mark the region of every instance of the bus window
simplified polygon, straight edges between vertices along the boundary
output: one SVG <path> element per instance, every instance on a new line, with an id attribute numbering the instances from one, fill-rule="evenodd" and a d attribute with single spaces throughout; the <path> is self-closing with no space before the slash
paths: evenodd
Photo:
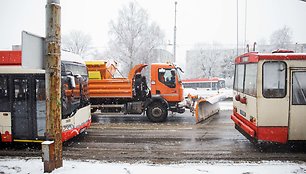
<path id="1" fill-rule="evenodd" d="M 234 90 L 236 90 L 240 92 L 243 92 L 243 88 L 244 76 L 244 64 L 238 64 L 240 65 L 236 65 L 235 76 L 234 86 Z"/>
<path id="2" fill-rule="evenodd" d="M 0 104 L 1 108 L 0 106 L 0 111 L 7 112 L 8 112 L 10 107 L 9 106 L 8 88 L 8 81 L 7 77 L 3 76 L 0 76 Z"/>
<path id="3" fill-rule="evenodd" d="M 43 136 L 45 135 L 46 127 L 46 103 L 45 84 L 45 80 L 43 79 L 36 79 L 36 104 L 37 122 L 37 135 L 39 136 Z"/>
<path id="4" fill-rule="evenodd" d="M 212 90 L 217 90 L 218 88 L 218 82 L 212 82 Z"/>
<path id="5" fill-rule="evenodd" d="M 284 62 L 278 61 L 275 61 L 271 62 L 265 62 L 263 65 L 263 96 L 266 98 L 282 98 L 286 96 L 286 65 Z"/>
<path id="6" fill-rule="evenodd" d="M 226 88 L 225 87 L 225 81 L 224 80 L 220 80 L 218 83 L 218 89 Z"/>
<path id="7" fill-rule="evenodd" d="M 306 105 L 306 72 L 293 72 L 292 77 L 292 104 L 297 105 Z"/>
<path id="8" fill-rule="evenodd" d="M 244 89 L 244 93 L 252 96 L 256 96 L 257 89 L 256 86 L 257 68 L 257 64 L 246 64 L 245 75 Z"/>

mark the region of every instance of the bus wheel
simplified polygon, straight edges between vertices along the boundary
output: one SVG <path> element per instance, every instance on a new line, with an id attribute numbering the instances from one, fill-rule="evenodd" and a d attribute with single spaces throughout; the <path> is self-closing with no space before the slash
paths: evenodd
<path id="1" fill-rule="evenodd" d="M 159 102 L 155 102 L 151 104 L 147 107 L 146 114 L 149 120 L 153 122 L 163 122 L 167 119 L 168 113 L 167 107 L 163 104 Z"/>

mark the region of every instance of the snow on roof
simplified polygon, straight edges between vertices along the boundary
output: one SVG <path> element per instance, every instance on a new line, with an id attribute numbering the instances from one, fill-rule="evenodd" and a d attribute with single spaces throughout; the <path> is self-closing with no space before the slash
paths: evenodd
<path id="1" fill-rule="evenodd" d="M 85 62 L 82 58 L 82 57 L 76 54 L 70 52 L 64 51 L 62 49 L 61 56 L 61 60 L 64 61 L 69 61 L 78 63 L 86 65 L 85 64 Z"/>

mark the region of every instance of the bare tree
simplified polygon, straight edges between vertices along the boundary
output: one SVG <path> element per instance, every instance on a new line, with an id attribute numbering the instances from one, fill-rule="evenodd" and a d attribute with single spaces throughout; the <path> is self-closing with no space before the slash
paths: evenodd
<path id="1" fill-rule="evenodd" d="M 273 45 L 274 49 L 279 49 L 283 48 L 284 49 L 288 49 L 288 46 L 291 42 L 292 37 L 292 33 L 290 28 L 286 26 L 284 26 L 284 27 L 273 32 L 270 38 L 270 44 Z"/>
<path id="2" fill-rule="evenodd" d="M 150 22 L 147 12 L 143 9 L 133 2 L 129 2 L 128 6 L 124 6 L 119 12 L 119 15 L 117 21 L 110 21 L 110 29 L 109 33 L 110 37 L 109 46 L 111 51 L 110 53 L 114 59 L 118 59 L 125 64 L 125 72 L 132 68 L 135 64 L 142 63 L 150 63 L 149 60 L 153 50 L 163 44 L 164 35 L 157 24 Z"/>
<path id="3" fill-rule="evenodd" d="M 84 56 L 90 49 L 89 47 L 91 43 L 91 39 L 90 35 L 86 34 L 81 31 L 74 30 L 72 31 L 66 35 L 63 35 L 62 40 L 62 47 L 63 49 L 79 55 L 82 56 Z"/>
<path id="4" fill-rule="evenodd" d="M 211 53 L 205 54 L 205 53 L 201 48 L 199 55 L 200 56 L 202 61 L 201 64 L 201 68 L 203 76 L 204 77 L 212 77 L 214 73 L 213 74 L 214 70 L 215 69 L 213 69 L 217 60 L 214 55 L 213 55 L 211 51 L 209 52 Z"/>
<path id="5" fill-rule="evenodd" d="M 221 45 L 217 43 L 215 43 L 211 44 L 198 45 L 195 47 L 201 47 L 197 49 L 199 50 L 197 57 L 198 56 L 200 60 L 199 59 L 198 66 L 200 63 L 202 73 L 202 77 L 211 77 L 218 76 L 220 71 L 221 52 Z"/>
<path id="6" fill-rule="evenodd" d="M 236 53 L 234 52 L 231 53 L 233 54 L 229 53 L 224 55 L 224 58 L 222 62 L 221 63 L 221 71 L 220 76 L 224 78 L 232 78 L 234 75 L 234 68 L 235 70 L 234 63 L 234 59 L 236 55 Z"/>

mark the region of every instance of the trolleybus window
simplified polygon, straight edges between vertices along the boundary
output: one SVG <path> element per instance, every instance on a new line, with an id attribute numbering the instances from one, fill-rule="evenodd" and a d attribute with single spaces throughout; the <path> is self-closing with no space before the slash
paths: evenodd
<path id="1" fill-rule="evenodd" d="M 244 91 L 244 93 L 252 96 L 256 96 L 257 89 L 256 86 L 257 68 L 257 64 L 246 64 L 245 73 Z"/>
<path id="2" fill-rule="evenodd" d="M 244 76 L 245 71 L 244 70 L 244 65 L 242 64 L 238 64 L 240 65 L 236 65 L 235 77 L 234 88 L 236 90 L 240 92 L 243 92 Z"/>
<path id="3" fill-rule="evenodd" d="M 263 96 L 267 98 L 281 98 L 285 97 L 286 93 L 286 66 L 285 62 L 278 61 L 274 61 L 272 62 L 265 62 L 263 65 Z"/>
<path id="4" fill-rule="evenodd" d="M 306 72 L 293 72 L 292 77 L 292 104 L 297 105 L 306 105 Z"/>
<path id="5" fill-rule="evenodd" d="M 0 111 L 5 111 L 6 113 L 9 109 L 9 105 L 8 88 L 8 82 L 7 77 L 3 76 L 0 76 L 0 104 L 1 108 L 0 106 Z"/>

